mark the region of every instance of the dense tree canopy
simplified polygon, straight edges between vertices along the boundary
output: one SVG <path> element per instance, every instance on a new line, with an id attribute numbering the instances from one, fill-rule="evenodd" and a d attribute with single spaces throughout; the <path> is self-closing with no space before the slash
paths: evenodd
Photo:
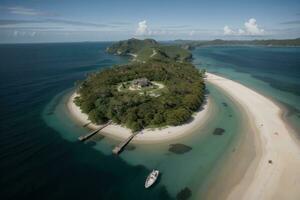
<path id="1" fill-rule="evenodd" d="M 110 119 L 114 122 L 121 124 L 135 131 L 148 127 L 158 127 L 168 125 L 178 125 L 184 123 L 191 117 L 192 113 L 198 109 L 202 103 L 204 98 L 204 91 L 205 87 L 203 79 L 203 74 L 190 63 L 181 63 L 173 61 L 152 60 L 145 63 L 133 63 L 121 66 L 117 66 L 89 75 L 85 81 L 81 83 L 78 89 L 79 96 L 75 99 L 75 103 L 79 106 L 83 112 L 88 114 L 90 120 L 95 123 L 100 124 L 105 122 Z M 142 77 L 148 78 L 151 81 L 157 81 L 163 83 L 166 88 L 159 96 L 155 97 L 148 95 L 143 95 L 136 91 L 130 91 L 122 92 L 117 89 L 118 85 Z"/>

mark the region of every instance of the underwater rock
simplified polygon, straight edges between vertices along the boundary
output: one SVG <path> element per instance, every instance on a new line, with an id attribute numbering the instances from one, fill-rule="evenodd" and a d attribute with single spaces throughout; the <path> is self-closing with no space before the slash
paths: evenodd
<path id="1" fill-rule="evenodd" d="M 225 131 L 224 129 L 220 128 L 216 128 L 213 133 L 213 135 L 223 135 Z"/>
<path id="2" fill-rule="evenodd" d="M 183 189 L 178 193 L 177 192 L 176 199 L 179 200 L 185 200 L 189 199 L 192 195 L 192 194 L 191 190 L 187 187 L 186 187 Z"/>
<path id="3" fill-rule="evenodd" d="M 178 143 L 176 144 L 170 144 L 169 147 L 169 151 L 176 154 L 183 154 L 192 150 L 192 147 L 182 144 Z"/>
<path id="4" fill-rule="evenodd" d="M 228 104 L 226 102 L 222 102 L 222 103 L 224 107 L 228 107 Z"/>

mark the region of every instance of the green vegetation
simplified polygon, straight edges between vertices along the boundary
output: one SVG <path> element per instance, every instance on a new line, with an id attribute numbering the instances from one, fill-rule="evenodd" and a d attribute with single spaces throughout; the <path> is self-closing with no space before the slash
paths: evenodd
<path id="1" fill-rule="evenodd" d="M 118 42 L 107 48 L 106 52 L 118 55 L 136 55 L 136 56 L 133 60 L 133 61 L 140 62 L 145 62 L 149 60 L 165 60 L 163 61 L 169 60 L 181 62 L 190 61 L 192 58 L 192 54 L 187 50 L 179 46 L 173 45 L 162 45 L 158 44 L 155 40 L 149 39 L 142 40 L 134 39 L 135 38 L 127 40 Z"/>
<path id="2" fill-rule="evenodd" d="M 91 121 L 98 124 L 104 123 L 110 118 L 116 123 L 122 124 L 134 131 L 140 130 L 145 127 L 156 127 L 168 125 L 178 125 L 184 123 L 190 118 L 192 113 L 198 109 L 203 102 L 205 86 L 202 77 L 203 76 L 191 63 L 166 62 L 150 61 L 146 63 L 134 63 L 126 65 L 114 67 L 110 69 L 106 69 L 100 72 L 92 74 L 81 84 L 78 90 L 80 97 L 75 98 L 75 103 L 81 108 L 83 112 L 88 114 Z M 118 91 L 118 86 L 123 83 L 141 77 L 145 77 L 152 81 L 162 82 L 167 89 L 162 92 L 157 98 L 149 95 L 140 95 L 138 91 L 128 91 L 126 92 Z"/>
<path id="3" fill-rule="evenodd" d="M 184 123 L 191 118 L 193 112 L 197 110 L 201 105 L 204 99 L 205 84 L 203 79 L 205 71 L 199 71 L 187 60 L 191 58 L 190 52 L 177 46 L 166 46 L 160 45 L 154 40 L 149 39 L 145 40 L 129 39 L 131 40 L 119 42 L 106 49 L 108 52 L 123 55 L 134 53 L 136 56 L 135 60 L 127 65 L 115 66 L 90 75 L 87 78 L 78 88 L 79 96 L 75 98 L 75 103 L 80 107 L 83 112 L 88 114 L 90 120 L 94 123 L 99 124 L 104 123 L 110 119 L 114 122 L 125 126 L 134 131 L 149 127 L 160 127 L 168 125 L 179 125 Z"/>
<path id="4" fill-rule="evenodd" d="M 176 40 L 175 43 L 185 49 L 189 49 L 190 50 L 196 47 L 203 46 L 222 45 L 255 45 L 274 46 L 300 46 L 300 38 L 295 38 L 297 39 L 290 39 L 278 40 L 274 39 L 266 40 L 223 40 L 219 39 L 208 41 L 203 41 L 183 40 Z"/>
<path id="5" fill-rule="evenodd" d="M 158 44 L 155 40 L 151 39 L 140 40 L 133 38 L 132 39 L 121 41 L 115 43 L 106 49 L 107 52 L 113 54 L 122 55 L 135 54 L 141 50 L 146 47 L 153 47 L 158 45 Z"/>

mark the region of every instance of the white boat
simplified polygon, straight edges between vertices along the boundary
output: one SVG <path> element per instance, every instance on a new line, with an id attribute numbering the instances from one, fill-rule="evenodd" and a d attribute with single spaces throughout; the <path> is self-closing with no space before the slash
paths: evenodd
<path id="1" fill-rule="evenodd" d="M 159 171 L 157 170 L 153 170 L 148 176 L 145 183 L 145 188 L 148 188 L 154 184 L 157 179 L 159 175 Z"/>

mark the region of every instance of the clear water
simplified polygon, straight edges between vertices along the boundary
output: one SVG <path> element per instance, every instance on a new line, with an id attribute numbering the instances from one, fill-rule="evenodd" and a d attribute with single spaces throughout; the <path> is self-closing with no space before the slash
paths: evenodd
<path id="1" fill-rule="evenodd" d="M 193 51 L 194 58 L 195 58 L 194 62 L 197 66 L 206 68 L 207 71 L 215 73 L 239 82 L 262 93 L 262 94 L 270 97 L 283 105 L 287 110 L 285 118 L 291 124 L 300 137 L 300 47 L 273 47 L 251 46 L 212 46 L 199 48 Z"/>
<path id="2" fill-rule="evenodd" d="M 127 62 L 127 59 L 106 54 L 104 50 L 110 43 L 68 43 L 64 44 L 46 44 L 0 45 L 1 66 L 0 71 L 1 116 L 0 165 L 1 174 L 0 179 L 0 199 L 65 199 L 69 198 L 80 199 L 174 199 L 177 193 L 185 187 L 189 187 L 194 198 L 200 187 L 205 187 L 206 181 L 213 176 L 212 169 L 222 162 L 222 158 L 226 151 L 233 145 L 240 128 L 238 121 L 240 119 L 238 110 L 230 99 L 223 95 L 222 92 L 210 85 L 208 87 L 214 108 L 210 121 L 190 136 L 175 142 L 190 146 L 192 150 L 184 154 L 175 154 L 168 151 L 169 144 L 149 145 L 135 145 L 135 149 L 131 151 L 124 151 L 120 157 L 111 155 L 111 149 L 117 142 L 105 138 L 97 137 L 91 141 L 84 143 L 77 142 L 77 137 L 88 131 L 71 120 L 66 111 L 65 102 L 68 95 L 74 88 L 74 83 L 78 80 L 83 80 L 87 73 L 115 64 Z M 145 190 L 143 184 L 147 175 L 152 168 L 157 168 L 162 171 L 162 176 L 156 185 L 149 190 Z M 225 134 L 221 136 L 211 135 L 216 127 L 225 129 Z M 221 103 L 227 102 L 227 108 Z"/>

